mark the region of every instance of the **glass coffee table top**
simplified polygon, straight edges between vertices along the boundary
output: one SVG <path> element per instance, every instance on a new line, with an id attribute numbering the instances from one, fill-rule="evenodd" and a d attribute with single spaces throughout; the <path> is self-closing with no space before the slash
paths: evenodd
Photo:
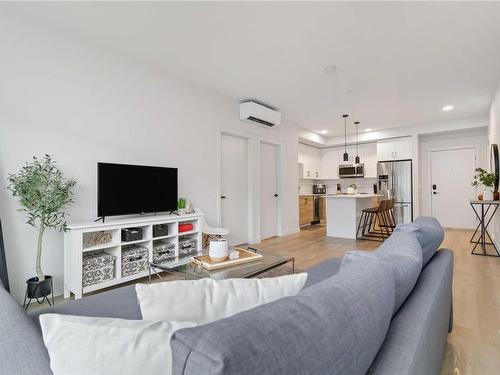
<path id="1" fill-rule="evenodd" d="M 175 265 L 167 263 L 164 264 L 150 263 L 150 278 L 152 271 L 159 276 L 157 272 L 159 270 L 168 272 L 181 274 L 190 279 L 194 279 L 209 278 L 219 280 L 230 278 L 251 278 L 289 263 L 292 265 L 292 273 L 295 273 L 294 265 L 295 259 L 294 257 L 271 253 L 259 252 L 263 257 L 256 261 L 234 266 L 219 269 L 210 271 L 198 264 L 194 263 L 187 259 L 185 264 Z"/>

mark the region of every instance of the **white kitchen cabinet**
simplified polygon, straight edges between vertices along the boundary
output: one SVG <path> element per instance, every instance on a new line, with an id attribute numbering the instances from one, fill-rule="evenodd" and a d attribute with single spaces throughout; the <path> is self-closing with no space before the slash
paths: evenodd
<path id="1" fill-rule="evenodd" d="M 365 144 L 359 144 L 359 148 L 358 153 L 360 157 L 360 162 L 364 164 L 365 174 L 365 178 L 373 178 L 377 177 L 377 143 L 367 143 Z"/>
<path id="2" fill-rule="evenodd" d="M 345 149 L 336 147 L 334 148 L 327 148 L 321 149 L 321 163 L 320 174 L 322 179 L 338 179 L 338 167 L 341 161 L 342 156 Z"/>
<path id="3" fill-rule="evenodd" d="M 344 147 L 334 147 L 321 149 L 321 172 L 320 174 L 322 179 L 338 179 L 338 169 L 341 164 L 355 164 L 356 149 L 354 145 L 350 145 L 347 150 L 350 159 L 346 162 L 343 161 Z M 365 178 L 372 178 L 377 176 L 377 147 L 376 143 L 368 143 L 366 144 L 359 144 L 358 149 L 358 153 L 360 160 L 365 166 Z"/>
<path id="4" fill-rule="evenodd" d="M 317 179 L 321 178 L 320 169 L 321 171 L 321 153 L 319 148 L 299 143 L 298 148 L 298 163 L 302 165 L 303 174 L 302 174 L 301 178 L 312 179 Z"/>
<path id="5" fill-rule="evenodd" d="M 299 144 L 299 177 L 309 179 L 337 179 L 339 165 L 344 164 L 355 164 L 356 149 L 354 145 L 348 146 L 347 151 L 349 155 L 349 161 L 343 162 L 344 146 L 325 148 L 321 149 L 307 145 Z M 367 143 L 365 144 L 359 144 L 358 153 L 362 162 L 365 166 L 365 178 L 373 178 L 377 176 L 377 143 Z"/>
<path id="6" fill-rule="evenodd" d="M 399 138 L 387 140 L 382 140 L 377 142 L 377 157 L 378 161 L 395 160 L 412 159 L 412 141 L 411 137 L 405 137 L 403 138 Z"/>

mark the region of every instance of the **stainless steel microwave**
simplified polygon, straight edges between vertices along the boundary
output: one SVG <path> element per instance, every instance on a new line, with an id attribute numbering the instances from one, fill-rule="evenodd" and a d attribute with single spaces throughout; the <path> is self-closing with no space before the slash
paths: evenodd
<path id="1" fill-rule="evenodd" d="M 350 164 L 341 164 L 340 166 L 339 164 L 338 177 L 341 178 L 363 178 L 365 174 L 364 168 L 364 164 L 356 164 L 358 165 Z"/>

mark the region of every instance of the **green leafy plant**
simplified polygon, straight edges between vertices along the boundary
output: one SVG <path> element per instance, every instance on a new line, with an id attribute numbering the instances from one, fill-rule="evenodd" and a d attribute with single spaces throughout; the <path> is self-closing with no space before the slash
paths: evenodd
<path id="1" fill-rule="evenodd" d="M 348 186 L 354 189 L 357 189 L 358 187 L 358 185 L 354 183 L 352 184 L 351 184 Z"/>
<path id="2" fill-rule="evenodd" d="M 481 168 L 476 168 L 472 183 L 470 184 L 473 186 L 477 186 L 482 185 L 486 187 L 490 187 L 490 188 L 494 187 L 496 179 L 496 175 L 494 173 L 490 173 Z"/>
<path id="3" fill-rule="evenodd" d="M 39 281 L 45 280 L 45 277 L 41 267 L 41 256 L 42 252 L 43 236 L 46 229 L 51 228 L 59 229 L 65 231 L 67 227 L 66 216 L 64 209 L 67 205 L 73 202 L 73 189 L 77 180 L 65 178 L 55 162 L 48 154 L 41 158 L 33 157 L 32 161 L 26 163 L 22 168 L 18 174 L 9 174 L 7 189 L 12 192 L 13 196 L 18 197 L 21 208 L 18 210 L 26 213 L 28 218 L 26 223 L 36 228 L 38 232 L 36 258 L 36 273 Z"/>
<path id="4" fill-rule="evenodd" d="M 185 209 L 186 207 L 186 199 L 181 197 L 181 198 L 178 199 L 178 209 Z"/>

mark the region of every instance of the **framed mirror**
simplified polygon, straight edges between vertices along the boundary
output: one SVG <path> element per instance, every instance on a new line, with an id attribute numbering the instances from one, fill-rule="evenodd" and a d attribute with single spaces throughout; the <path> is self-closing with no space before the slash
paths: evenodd
<path id="1" fill-rule="evenodd" d="M 492 144 L 490 150 L 490 172 L 495 174 L 496 178 L 495 182 L 494 191 L 498 191 L 499 185 L 500 168 L 499 161 L 499 155 L 498 148 L 497 144 Z"/>

